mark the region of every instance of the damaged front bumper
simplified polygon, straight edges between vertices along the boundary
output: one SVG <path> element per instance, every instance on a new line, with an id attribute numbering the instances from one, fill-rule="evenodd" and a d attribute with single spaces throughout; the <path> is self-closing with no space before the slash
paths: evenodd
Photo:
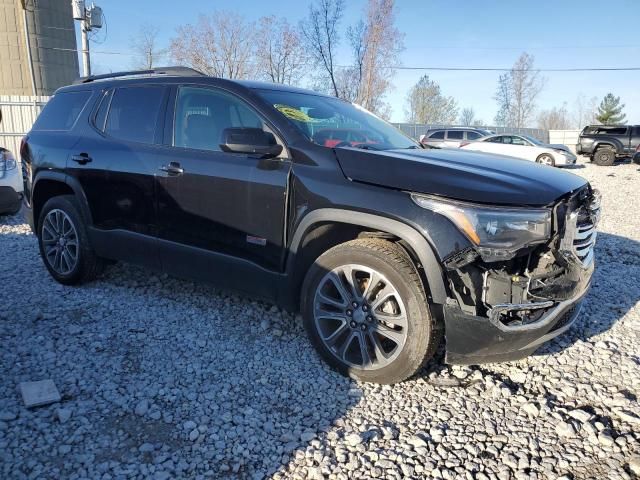
<path id="1" fill-rule="evenodd" d="M 581 310 L 583 298 L 589 289 L 593 264 L 588 272 L 584 272 L 584 281 L 576 290 L 574 296 L 558 302 L 542 302 L 535 304 L 510 304 L 510 308 L 524 310 L 544 310 L 543 314 L 536 321 L 520 325 L 506 325 L 500 321 L 500 315 L 507 305 L 501 306 L 498 311 L 490 311 L 488 316 L 476 316 L 463 312 L 455 301 L 448 302 L 444 309 L 446 340 L 446 362 L 453 364 L 479 364 L 521 359 L 531 354 L 542 344 L 567 331 L 577 318 Z"/>
<path id="2" fill-rule="evenodd" d="M 463 258 L 459 255 L 449 269 L 450 288 L 455 298 L 449 298 L 443 310 L 446 342 L 446 362 L 454 364 L 478 364 L 520 359 L 530 355 L 542 344 L 567 331 L 579 316 L 583 300 L 590 286 L 594 267 L 593 251 L 600 212 L 599 195 L 591 195 L 586 199 L 583 194 L 572 197 L 554 207 L 555 231 L 559 232 L 547 245 L 536 247 L 518 258 L 500 263 L 492 263 L 467 255 Z"/>

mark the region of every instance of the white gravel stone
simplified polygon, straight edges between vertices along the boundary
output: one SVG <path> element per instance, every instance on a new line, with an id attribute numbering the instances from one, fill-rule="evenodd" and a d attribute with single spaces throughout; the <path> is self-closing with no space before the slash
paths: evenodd
<path id="1" fill-rule="evenodd" d="M 592 418 L 591 414 L 583 410 L 579 409 L 576 409 L 571 411 L 567 414 L 572 418 L 573 418 L 583 423 L 587 422 Z"/>
<path id="2" fill-rule="evenodd" d="M 357 433 L 353 433 L 346 436 L 345 437 L 345 441 L 348 445 L 353 447 L 358 445 L 362 443 L 363 440 L 361 435 Z"/>
<path id="3" fill-rule="evenodd" d="M 572 424 L 564 421 L 561 421 L 557 423 L 555 430 L 558 435 L 562 437 L 571 437 L 576 434 L 576 430 Z"/>
<path id="4" fill-rule="evenodd" d="M 422 438 L 416 435 L 414 435 L 407 440 L 407 444 L 408 443 L 414 447 L 427 447 L 428 443 Z"/>
<path id="5" fill-rule="evenodd" d="M 71 418 L 72 414 L 72 410 L 67 408 L 59 408 L 57 409 L 56 410 L 56 415 L 60 423 L 65 423 Z"/>
<path id="6" fill-rule="evenodd" d="M 640 207 L 640 173 L 636 165 L 601 167 L 589 164 L 571 171 L 588 179 L 603 192 L 603 213 L 596 251 L 597 265 L 592 287 L 574 327 L 522 361 L 452 368 L 450 376 L 426 373 L 444 370 L 434 361 L 414 378 L 392 387 L 364 384 L 342 378 L 320 361 L 305 337 L 300 318 L 259 300 L 168 277 L 123 264 L 110 266 L 98 281 L 75 288 L 56 284 L 45 271 L 31 229 L 18 217 L 0 217 L 0 284 L 13 286 L 15 293 L 0 311 L 0 478 L 168 479 L 173 478 L 319 479 L 384 478 L 475 478 L 479 479 L 622 478 L 640 476 L 637 393 L 640 389 L 640 284 Z M 16 389 L 20 381 L 51 377 L 63 395 L 63 404 L 26 410 Z M 64 409 L 73 412 L 63 424 L 56 410 Z M 569 437 L 555 431 L 560 421 L 570 426 L 559 429 Z"/>
<path id="7" fill-rule="evenodd" d="M 629 460 L 628 464 L 630 471 L 636 475 L 636 476 L 640 477 L 640 455 L 633 455 Z"/>
<path id="8" fill-rule="evenodd" d="M 524 404 L 521 408 L 525 412 L 529 415 L 535 417 L 539 415 L 540 414 L 540 410 L 538 406 L 534 403 L 529 402 Z"/>

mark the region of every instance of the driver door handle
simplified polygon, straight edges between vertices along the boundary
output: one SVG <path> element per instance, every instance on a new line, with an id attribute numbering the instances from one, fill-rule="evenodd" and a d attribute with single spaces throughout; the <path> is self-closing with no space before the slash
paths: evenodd
<path id="1" fill-rule="evenodd" d="M 84 165 L 91 162 L 92 158 L 86 153 L 79 153 L 81 154 L 73 155 L 71 156 L 71 160 L 81 165 Z"/>
<path id="2" fill-rule="evenodd" d="M 184 172 L 184 170 L 178 162 L 171 162 L 167 165 L 162 166 L 158 169 L 165 172 L 169 175 L 174 176 L 182 175 Z"/>

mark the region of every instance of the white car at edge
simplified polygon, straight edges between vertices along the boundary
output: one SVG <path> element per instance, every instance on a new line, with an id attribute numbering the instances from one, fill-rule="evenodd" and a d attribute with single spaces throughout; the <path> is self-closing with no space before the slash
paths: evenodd
<path id="1" fill-rule="evenodd" d="M 14 215 L 20 210 L 22 202 L 23 190 L 23 182 L 21 164 L 9 150 L 0 147 L 0 215 Z"/>
<path id="2" fill-rule="evenodd" d="M 459 147 L 463 149 L 503 155 L 509 156 L 532 161 L 542 164 L 552 166 L 568 166 L 576 164 L 576 156 L 565 145 L 553 144 L 547 144 L 529 136 L 513 134 L 495 134 L 483 137 L 475 141 L 469 142 L 463 142 Z"/>

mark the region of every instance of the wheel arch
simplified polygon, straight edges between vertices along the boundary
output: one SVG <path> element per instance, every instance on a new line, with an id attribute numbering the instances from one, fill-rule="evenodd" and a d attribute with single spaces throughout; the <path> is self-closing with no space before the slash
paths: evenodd
<path id="1" fill-rule="evenodd" d="M 610 140 L 600 141 L 594 144 L 593 148 L 593 152 L 595 155 L 595 152 L 599 149 L 604 147 L 606 148 L 610 148 L 614 149 L 614 150 L 617 155 L 619 148 L 620 148 L 622 144 L 618 145 L 614 140 L 608 139 Z"/>
<path id="2" fill-rule="evenodd" d="M 445 303 L 447 296 L 442 269 L 433 249 L 425 237 L 412 227 L 397 220 L 366 213 L 341 209 L 327 208 L 313 211 L 305 216 L 296 229 L 291 241 L 286 267 L 289 287 L 289 302 L 298 305 L 301 284 L 310 266 L 317 257 L 333 246 L 363 235 L 386 237 L 398 242 L 414 260 L 422 264 L 421 276 L 428 286 L 428 293 L 433 303 L 441 305 Z M 326 233 L 318 229 L 327 229 L 329 236 L 319 240 L 319 245 L 313 248 L 310 255 L 304 256 L 306 246 L 315 239 L 321 237 Z"/>
<path id="3" fill-rule="evenodd" d="M 34 182 L 32 189 L 32 197 L 31 201 L 33 212 L 33 218 L 36 229 L 42 207 L 51 198 L 62 195 L 74 195 L 78 200 L 83 216 L 87 222 L 91 223 L 91 216 L 83 189 L 77 180 L 60 172 L 45 171 L 38 174 Z"/>

